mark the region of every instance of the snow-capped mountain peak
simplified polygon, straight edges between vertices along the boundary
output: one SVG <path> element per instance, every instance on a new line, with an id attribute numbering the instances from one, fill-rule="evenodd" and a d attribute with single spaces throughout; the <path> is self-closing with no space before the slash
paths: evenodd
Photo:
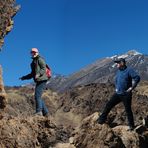
<path id="1" fill-rule="evenodd" d="M 143 54 L 135 50 L 131 50 L 126 53 L 129 55 L 133 55 L 133 56 L 137 55 L 141 55 Z"/>
<path id="2" fill-rule="evenodd" d="M 61 79 L 54 78 L 53 81 L 55 83 L 50 83 L 52 87 L 53 87 L 59 91 L 67 90 L 67 89 L 80 85 L 86 85 L 92 83 L 104 83 L 109 82 L 113 83 L 114 81 L 115 73 L 117 72 L 117 68 L 115 63 L 113 61 L 119 58 L 125 58 L 127 66 L 133 67 L 139 74 L 140 75 L 142 80 L 148 80 L 148 55 L 145 55 L 140 53 L 135 50 L 131 50 L 123 54 L 117 55 L 115 55 L 111 57 L 106 57 L 102 59 L 99 59 L 95 62 L 81 69 L 77 72 L 73 74 L 72 74 L 63 80 L 63 78 Z"/>
<path id="3" fill-rule="evenodd" d="M 125 58 L 126 59 L 137 55 L 141 55 L 143 54 L 135 50 L 131 50 L 129 51 L 124 54 L 119 55 L 115 55 L 109 58 L 113 59 L 120 58 Z"/>

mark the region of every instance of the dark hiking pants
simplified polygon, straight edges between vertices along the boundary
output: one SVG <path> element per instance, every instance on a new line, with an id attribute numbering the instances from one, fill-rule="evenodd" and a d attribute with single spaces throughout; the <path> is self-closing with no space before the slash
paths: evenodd
<path id="1" fill-rule="evenodd" d="M 45 89 L 46 85 L 46 81 L 40 81 L 42 82 L 37 82 L 36 85 L 35 90 L 35 94 L 36 108 L 36 112 L 38 112 L 42 111 L 43 115 L 46 115 L 48 112 L 48 110 L 44 102 L 41 97 L 44 89 Z"/>
<path id="2" fill-rule="evenodd" d="M 102 114 L 101 114 L 99 118 L 100 120 L 105 121 L 107 118 L 107 116 L 111 109 L 116 105 L 121 102 L 123 102 L 127 116 L 128 121 L 128 125 L 130 126 L 134 126 L 134 122 L 133 115 L 131 108 L 132 95 L 131 91 L 130 93 L 123 94 L 119 94 L 115 93 L 107 103 L 104 109 Z"/>

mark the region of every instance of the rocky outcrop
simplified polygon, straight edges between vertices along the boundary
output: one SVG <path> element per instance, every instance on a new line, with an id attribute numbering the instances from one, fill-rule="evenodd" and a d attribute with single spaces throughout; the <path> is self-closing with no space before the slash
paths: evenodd
<path id="1" fill-rule="evenodd" d="M 6 106 L 6 94 L 4 88 L 2 76 L 2 69 L 0 65 L 0 109 L 4 109 Z"/>
<path id="2" fill-rule="evenodd" d="M 93 148 L 97 147 L 102 148 L 114 147 L 123 147 L 123 144 L 120 138 L 114 134 L 112 130 L 107 124 L 101 125 L 97 124 L 96 121 L 98 116 L 97 112 L 96 114 L 90 116 L 83 120 L 81 125 L 76 130 L 74 133 L 73 142 L 72 142 L 76 147 L 85 148 Z M 71 137 L 70 139 L 72 139 Z"/>
<path id="3" fill-rule="evenodd" d="M 62 94 L 60 98 L 58 103 L 59 105 L 59 109 L 64 113 L 66 114 L 70 112 L 76 115 L 76 116 L 80 115 L 83 119 L 84 118 L 98 111 L 101 112 L 103 109 L 106 103 L 111 96 L 114 92 L 114 85 L 108 83 L 106 84 L 91 84 L 84 86 L 79 86 L 72 89 Z M 139 85 L 133 93 L 133 97 L 132 106 L 136 125 L 138 125 L 142 124 L 142 119 L 146 118 L 148 115 L 148 107 L 147 109 L 148 103 L 148 96 L 146 95 L 142 95 L 143 89 L 144 88 L 146 87 L 147 83 L 142 83 L 144 84 L 139 84 Z M 126 115 L 124 107 L 122 103 L 121 103 L 115 107 L 110 113 L 108 117 L 108 122 L 111 126 L 125 124 L 126 126 Z"/>
<path id="4" fill-rule="evenodd" d="M 69 141 L 73 144 L 78 148 L 121 148 L 146 148 L 146 147 L 148 143 L 147 139 L 148 134 L 146 128 L 142 135 L 136 133 L 136 131 L 128 131 L 128 127 L 126 126 L 117 126 L 114 128 L 109 127 L 109 125 L 105 124 L 101 125 L 96 122 L 96 121 L 98 117 L 98 113 L 95 113 L 90 116 L 84 119 L 81 124 L 75 131 Z M 142 139 L 143 135 L 145 137 Z"/>
<path id="5" fill-rule="evenodd" d="M 56 142 L 57 144 L 58 134 L 58 130 L 55 124 L 48 118 L 41 117 L 37 116 L 33 117 L 21 118 L 14 118 L 7 120 L 6 120 L 3 118 L 0 122 L 0 147 L 17 147 L 21 148 L 28 147 L 40 147 L 45 148 L 49 146 L 53 146 Z"/>
<path id="6" fill-rule="evenodd" d="M 43 147 L 66 148 L 99 148 L 104 147 L 111 148 L 133 148 L 131 147 L 140 148 L 145 148 L 148 144 L 148 131 L 147 126 L 148 120 L 147 116 L 148 108 L 147 109 L 148 102 L 147 95 L 142 95 L 143 90 L 145 84 L 148 83 L 143 83 L 141 89 L 141 85 L 136 88 L 138 89 L 134 91 L 133 102 L 133 107 L 134 115 L 136 123 L 136 128 L 134 132 L 127 131 L 128 127 L 126 121 L 126 116 L 123 105 L 121 104 L 114 108 L 111 112 L 108 117 L 107 124 L 100 125 L 95 121 L 98 117 L 98 112 L 101 112 L 108 97 L 110 97 L 113 92 L 113 84 L 92 84 L 84 86 L 80 86 L 70 90 L 62 94 L 58 94 L 49 90 L 45 90 L 43 97 L 47 105 L 51 115 L 47 118 L 41 117 L 34 117 L 33 114 L 35 105 L 34 98 L 34 92 L 33 88 L 29 87 L 21 87 L 5 88 L 8 96 L 8 102 L 0 121 L 0 133 L 2 138 L 0 148 L 1 146 L 16 147 Z"/>
<path id="7" fill-rule="evenodd" d="M 46 90 L 43 96 L 44 99 L 48 107 L 49 111 L 50 112 L 48 117 L 36 116 L 34 114 L 35 108 L 34 92 L 33 88 L 21 87 L 13 87 L 15 88 L 5 87 L 8 98 L 7 105 L 1 116 L 0 125 L 0 147 L 18 147 L 22 148 L 27 147 L 36 147 L 40 148 L 55 147 L 59 147 L 64 148 L 61 146 L 65 145 L 69 148 L 68 138 L 70 137 L 71 133 L 71 131 L 73 131 L 72 127 L 67 128 L 66 126 L 62 125 L 59 124 L 54 118 L 54 114 L 56 113 L 57 107 L 56 100 L 59 96 L 54 92 L 49 91 L 51 90 Z"/>
<path id="8" fill-rule="evenodd" d="M 79 86 L 71 89 L 60 95 L 60 98 L 58 103 L 60 108 L 64 111 L 62 112 L 72 112 L 78 115 L 78 114 L 83 116 L 83 118 L 84 118 L 90 115 L 94 112 L 99 111 L 101 111 L 105 103 L 110 96 L 110 95 L 113 91 L 113 87 L 115 87 L 111 84 L 110 83 L 106 84 L 91 84 L 83 86 Z"/>
<path id="9" fill-rule="evenodd" d="M 121 148 L 119 147 L 128 148 L 133 148 L 131 147 L 140 148 L 146 148 L 148 144 L 148 130 L 147 126 L 148 120 L 147 116 L 148 110 L 147 105 L 148 107 L 148 95 L 145 88 L 147 87 L 147 82 L 142 82 L 136 89 L 133 93 L 133 100 L 132 105 L 135 121 L 137 127 L 136 127 L 135 131 L 129 132 L 126 120 L 126 116 L 123 104 L 122 103 L 116 106 L 110 113 L 108 117 L 107 124 L 101 125 L 97 124 L 95 120 L 99 117 L 97 113 L 93 114 L 95 112 L 101 112 L 103 109 L 107 101 L 114 92 L 114 86 L 111 84 L 91 84 L 83 86 L 79 86 L 71 89 L 62 94 L 59 100 L 59 110 L 63 111 L 63 117 L 68 114 L 73 114 L 81 117 L 81 121 L 78 122 L 81 124 L 78 124 L 76 129 L 69 141 L 76 147 L 81 148 L 87 148 L 91 147 L 94 148 L 98 147 L 99 148 L 110 147 Z"/>
<path id="10" fill-rule="evenodd" d="M 4 43 L 4 39 L 5 35 L 7 35 L 11 30 L 13 26 L 13 21 L 12 19 L 15 14 L 16 14 L 19 9 L 19 6 L 16 6 L 15 0 L 1 0 L 0 3 L 0 50 L 1 48 Z M 2 69 L 0 65 L 0 109 L 4 109 L 6 105 L 6 95 L 3 84 L 2 75 Z"/>
<path id="11" fill-rule="evenodd" d="M 20 7 L 21 6 L 16 6 L 15 0 L 1 0 L 0 3 L 0 48 L 1 48 L 4 42 L 4 38 L 6 34 L 7 36 L 8 32 L 10 32 L 12 28 L 14 23 L 12 19 L 15 14 L 16 14 Z"/>

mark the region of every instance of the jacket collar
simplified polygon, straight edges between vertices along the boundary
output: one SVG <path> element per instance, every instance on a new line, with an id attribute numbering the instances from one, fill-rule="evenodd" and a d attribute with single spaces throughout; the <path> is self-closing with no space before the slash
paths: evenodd
<path id="1" fill-rule="evenodd" d="M 39 58 L 41 56 L 39 55 L 35 56 L 37 57 L 32 57 L 33 60 L 35 60 Z"/>
<path id="2" fill-rule="evenodd" d="M 122 71 L 126 69 L 127 68 L 126 64 L 124 67 L 120 67 L 119 70 Z"/>

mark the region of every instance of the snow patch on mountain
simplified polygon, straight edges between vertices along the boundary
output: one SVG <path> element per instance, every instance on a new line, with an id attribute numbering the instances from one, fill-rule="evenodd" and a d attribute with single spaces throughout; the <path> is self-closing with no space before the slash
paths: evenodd
<path id="1" fill-rule="evenodd" d="M 135 50 L 131 50 L 126 53 L 121 55 L 115 55 L 111 57 L 110 58 L 114 60 L 114 59 L 119 58 L 126 58 L 124 59 L 130 58 L 137 55 L 142 55 L 142 53 L 138 52 Z"/>
<path id="2" fill-rule="evenodd" d="M 117 57 L 120 59 L 121 58 L 127 58 L 129 56 L 126 54 L 124 54 Z"/>
<path id="3" fill-rule="evenodd" d="M 133 55 L 133 56 L 137 55 L 141 55 L 143 54 L 135 50 L 131 50 L 126 53 L 129 55 Z"/>
<path id="4" fill-rule="evenodd" d="M 114 55 L 114 56 L 110 57 L 112 60 L 115 60 L 115 59 L 120 59 L 120 58 L 123 58 L 126 59 L 126 61 L 130 61 L 133 60 L 135 56 L 137 56 L 137 55 L 142 55 L 141 53 L 136 51 L 136 50 L 130 50 L 130 51 L 128 51 L 127 53 L 124 54 L 121 54 L 121 55 Z M 113 68 L 116 67 L 117 64 L 115 63 L 111 67 Z M 140 61 L 140 64 L 142 64 L 144 61 Z M 139 60 L 137 62 L 139 62 Z M 139 58 L 140 58 L 140 57 Z M 141 59 L 140 59 L 141 60 Z"/>
<path id="5" fill-rule="evenodd" d="M 114 56 L 108 58 L 115 59 L 117 56 L 118 58 L 118 55 L 114 55 Z"/>

